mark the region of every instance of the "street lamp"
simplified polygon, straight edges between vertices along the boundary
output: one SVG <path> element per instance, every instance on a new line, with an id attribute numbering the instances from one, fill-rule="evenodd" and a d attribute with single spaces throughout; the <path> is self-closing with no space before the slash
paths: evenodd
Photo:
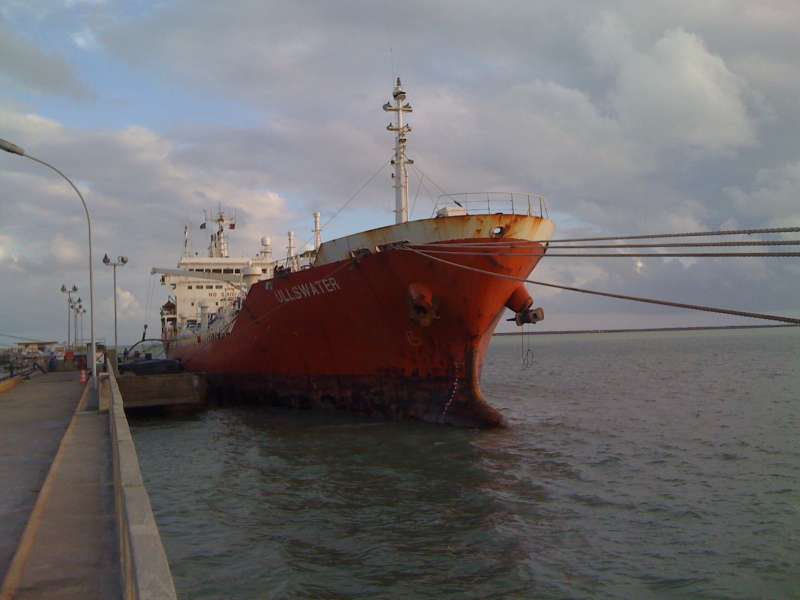
<path id="1" fill-rule="evenodd" d="M 114 346 L 116 351 L 118 345 L 117 336 L 117 295 L 116 272 L 117 266 L 123 266 L 128 262 L 128 258 L 124 256 L 118 256 L 116 261 L 112 261 L 106 252 L 103 258 L 103 263 L 107 266 L 113 266 L 114 303 Z"/>
<path id="2" fill-rule="evenodd" d="M 71 294 L 78 291 L 78 287 L 74 284 L 70 289 L 63 283 L 61 287 L 61 292 L 67 294 L 67 337 L 66 339 L 67 349 L 69 349 L 70 343 L 70 316 L 71 312 L 72 302 Z"/>
<path id="3" fill-rule="evenodd" d="M 84 329 L 83 331 L 84 316 L 87 312 L 85 308 L 82 308 L 80 314 L 80 336 L 82 344 L 84 340 Z"/>
<path id="4" fill-rule="evenodd" d="M 74 315 L 73 318 L 73 327 L 74 331 L 73 336 L 73 341 L 76 346 L 78 343 L 78 319 L 81 308 L 82 310 L 81 298 L 78 298 L 73 304 Z"/>
<path id="5" fill-rule="evenodd" d="M 0 139 L 0 149 L 10 153 L 22 156 L 49 168 L 66 180 L 78 196 L 82 203 L 87 221 L 88 237 L 88 246 L 89 254 L 88 258 L 89 274 L 90 296 L 90 320 L 91 354 L 92 376 L 95 394 L 97 393 L 98 387 L 96 361 L 96 344 L 94 330 L 94 294 L 93 275 L 92 252 L 92 236 L 91 221 L 88 209 L 83 196 L 75 185 L 65 174 L 55 167 L 44 161 L 29 155 L 20 147 L 6 140 Z"/>

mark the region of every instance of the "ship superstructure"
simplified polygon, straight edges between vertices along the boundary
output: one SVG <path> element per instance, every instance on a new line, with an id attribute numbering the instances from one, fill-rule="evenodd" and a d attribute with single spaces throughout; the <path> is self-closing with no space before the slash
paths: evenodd
<path id="1" fill-rule="evenodd" d="M 394 170 L 395 224 L 322 242 L 319 212 L 314 215 L 315 246 L 300 253 L 290 232 L 286 258 L 274 261 L 268 238 L 253 258 L 230 258 L 225 233 L 235 229 L 235 221 L 221 211 L 203 225 L 214 224 L 207 256 L 192 256 L 187 235 L 178 269 L 157 269 L 171 297 L 162 308 L 163 336 L 169 355 L 181 360 L 186 369 L 206 374 L 211 391 L 267 403 L 305 408 L 329 407 L 395 418 L 411 418 L 468 426 L 497 426 L 503 417 L 483 399 L 479 383 L 483 357 L 502 313 L 510 308 L 518 325 L 539 321 L 543 316 L 520 280 L 528 276 L 544 253 L 555 226 L 545 215 L 544 199 L 534 194 L 464 194 L 442 197 L 431 219 L 408 220 L 408 180 L 406 146 L 411 127 L 403 119 L 412 109 L 398 77 L 390 102 L 382 107 L 396 117 L 387 129 L 395 134 Z"/>

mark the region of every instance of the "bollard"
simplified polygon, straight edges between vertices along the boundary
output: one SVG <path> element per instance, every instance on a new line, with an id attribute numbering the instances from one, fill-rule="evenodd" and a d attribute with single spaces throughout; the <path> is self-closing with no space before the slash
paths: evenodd
<path id="1" fill-rule="evenodd" d="M 86 384 L 88 378 L 86 369 L 81 369 L 80 374 L 80 383 L 82 384 Z"/>

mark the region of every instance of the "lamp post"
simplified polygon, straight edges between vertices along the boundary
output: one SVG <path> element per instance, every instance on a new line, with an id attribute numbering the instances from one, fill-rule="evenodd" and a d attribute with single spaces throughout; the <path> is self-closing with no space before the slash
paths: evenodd
<path id="1" fill-rule="evenodd" d="M 84 340 L 84 329 L 83 331 L 84 316 L 87 312 L 85 308 L 82 308 L 80 312 L 80 336 L 82 344 Z"/>
<path id="2" fill-rule="evenodd" d="M 49 168 L 66 180 L 78 196 L 82 203 L 87 221 L 88 237 L 88 248 L 89 254 L 88 258 L 89 274 L 90 298 L 90 317 L 91 359 L 93 386 L 96 395 L 98 389 L 96 360 L 96 344 L 94 330 L 94 294 L 93 275 L 92 252 L 92 236 L 91 221 L 88 209 L 83 196 L 75 185 L 65 174 L 55 167 L 44 161 L 27 154 L 22 148 L 6 140 L 0 139 L 0 149 L 13 154 L 27 158 Z"/>
<path id="3" fill-rule="evenodd" d="M 61 292 L 67 294 L 67 337 L 66 339 L 67 349 L 69 349 L 70 343 L 70 316 L 71 312 L 72 302 L 71 294 L 78 291 L 78 287 L 74 285 L 69 289 L 64 283 L 61 287 Z"/>
<path id="4" fill-rule="evenodd" d="M 77 347 L 78 341 L 78 319 L 80 312 L 82 308 L 81 300 L 79 297 L 73 305 L 74 316 L 73 317 L 73 327 L 74 331 L 73 336 L 73 342 Z"/>
<path id="5" fill-rule="evenodd" d="M 117 334 L 117 295 L 116 272 L 117 266 L 123 266 L 128 262 L 128 258 L 124 256 L 118 256 L 116 261 L 112 261 L 106 252 L 103 258 L 103 263 L 107 266 L 111 266 L 113 270 L 114 300 L 114 346 L 116 351 L 118 345 Z"/>

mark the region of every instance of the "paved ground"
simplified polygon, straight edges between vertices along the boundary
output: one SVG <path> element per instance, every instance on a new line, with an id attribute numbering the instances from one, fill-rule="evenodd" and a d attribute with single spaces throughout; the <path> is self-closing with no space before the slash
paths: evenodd
<path id="1" fill-rule="evenodd" d="M 0 486 L 0 578 L 5 576 L 59 443 L 64 437 L 61 458 L 53 473 L 49 491 L 43 498 L 43 510 L 32 522 L 33 535 L 29 539 L 24 566 L 16 583 L 16 598 L 120 598 L 118 564 L 119 558 L 115 527 L 114 496 L 108 415 L 96 413 L 96 403 L 89 402 L 84 411 L 77 414 L 72 428 L 67 431 L 69 420 L 78 403 L 82 388 L 75 373 L 52 373 L 32 380 L 0 397 L 0 477 L 14 485 Z"/>
<path id="2" fill-rule="evenodd" d="M 60 442 L 80 398 L 83 387 L 79 382 L 79 374 L 67 372 L 37 376 L 0 395 L 0 493 L 0 583 L 6 573 L 39 492 Z"/>

